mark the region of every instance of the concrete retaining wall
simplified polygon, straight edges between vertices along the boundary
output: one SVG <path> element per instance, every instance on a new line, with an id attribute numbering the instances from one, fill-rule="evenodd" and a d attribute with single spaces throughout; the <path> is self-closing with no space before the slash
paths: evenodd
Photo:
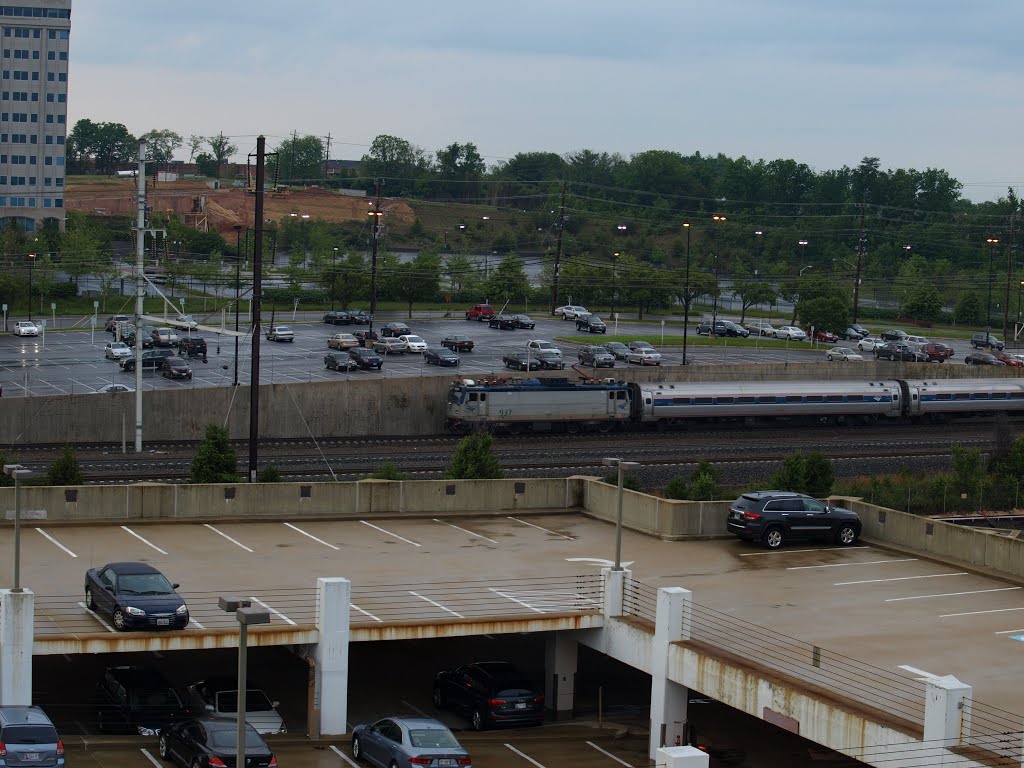
<path id="1" fill-rule="evenodd" d="M 260 394 L 260 433 L 264 438 L 346 437 L 438 434 L 444 432 L 445 400 L 452 377 L 441 376 L 354 379 L 300 384 L 263 385 Z M 117 443 L 124 437 L 130 445 L 134 442 L 135 394 L 112 393 L 0 399 L 0 442 L 10 446 L 22 443 L 98 442 Z M 879 363 L 871 361 L 861 364 L 813 363 L 631 368 L 614 369 L 614 377 L 628 381 L 726 381 L 731 380 L 943 378 L 977 376 L 977 371 L 966 366 Z M 223 424 L 235 440 L 249 437 L 249 386 L 149 391 L 143 395 L 143 441 L 199 439 L 208 423 Z M 990 369 L 988 375 L 1019 375 L 1016 369 Z"/>
<path id="2" fill-rule="evenodd" d="M 623 489 L 623 525 L 631 529 L 670 540 L 721 535 L 726 535 L 725 518 L 730 501 L 680 501 L 661 498 L 627 489 Z M 617 486 L 594 480 L 584 483 L 582 505 L 586 513 L 598 519 L 613 523 L 618 519 L 618 491 Z"/>

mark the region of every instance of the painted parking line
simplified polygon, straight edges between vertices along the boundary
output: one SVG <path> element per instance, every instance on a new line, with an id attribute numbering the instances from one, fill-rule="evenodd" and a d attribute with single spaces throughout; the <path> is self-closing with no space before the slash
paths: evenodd
<path id="1" fill-rule="evenodd" d="M 378 622 L 382 622 L 383 620 L 371 613 L 363 609 L 357 605 L 350 602 L 350 607 L 374 620 Z"/>
<path id="2" fill-rule="evenodd" d="M 285 522 L 284 525 L 313 540 L 336 551 L 340 551 L 340 547 L 329 543 L 313 535 L 290 523 Z"/>
<path id="3" fill-rule="evenodd" d="M 448 526 L 472 536 L 480 538 L 493 544 L 498 545 L 497 541 L 477 533 L 453 524 L 434 518 L 433 521 L 440 524 Z"/>
<path id="4" fill-rule="evenodd" d="M 72 558 L 76 558 L 79 556 L 59 542 L 58 540 L 41 528 L 36 527 L 35 530 L 56 546 L 62 550 Z"/>
<path id="5" fill-rule="evenodd" d="M 142 754 L 157 768 L 163 768 L 160 762 L 145 748 L 141 748 Z"/>
<path id="6" fill-rule="evenodd" d="M 254 553 L 254 550 L 238 541 L 220 530 L 209 524 L 204 524 L 204 526 L 237 546 L 250 553 Z"/>
<path id="7" fill-rule="evenodd" d="M 336 753 L 343 761 L 353 768 L 361 768 L 358 763 L 355 762 L 350 758 L 335 745 L 330 745 L 330 749 Z"/>
<path id="8" fill-rule="evenodd" d="M 417 547 L 421 547 L 421 544 L 403 537 L 399 535 L 361 519 L 359 522 L 384 534 L 400 540 L 404 542 Z"/>
<path id="9" fill-rule="evenodd" d="M 194 625 L 200 630 L 204 630 L 207 628 L 203 625 L 190 616 L 189 624 Z"/>
<path id="10" fill-rule="evenodd" d="M 633 766 L 629 763 L 612 754 L 599 746 L 588 740 L 586 744 L 610 758 L 626 768 L 633 768 Z"/>
<path id="11" fill-rule="evenodd" d="M 1024 632 L 1024 629 L 1016 629 L 1014 630 L 998 631 L 993 634 L 999 635 L 1006 634 L 1015 634 Z"/>
<path id="12" fill-rule="evenodd" d="M 100 617 L 98 613 L 88 608 L 84 602 L 79 602 L 76 604 L 93 617 L 109 632 L 116 633 L 116 630 Z"/>
<path id="13" fill-rule="evenodd" d="M 458 618 L 465 618 L 463 615 L 429 598 L 414 591 L 410 590 L 409 593 L 414 596 L 429 603 L 438 608 Z"/>
<path id="14" fill-rule="evenodd" d="M 925 599 L 937 597 L 944 597 L 961 596 L 997 592 L 1020 590 L 1022 587 L 1009 587 L 1005 588 L 1000 588 L 952 593 L 934 594 L 893 598 L 886 599 L 885 602 L 895 602 L 920 599 Z"/>
<path id="15" fill-rule="evenodd" d="M 168 555 L 169 553 L 146 539 L 127 526 L 121 526 L 122 529 L 153 549 L 164 555 Z"/>
<path id="16" fill-rule="evenodd" d="M 538 768 L 545 768 L 545 766 L 532 758 L 515 747 L 505 742 L 504 746 L 509 749 L 516 754 L 529 762 Z"/>
<path id="17" fill-rule="evenodd" d="M 909 562 L 917 561 L 917 558 L 907 558 L 905 559 L 900 559 L 876 561 L 866 561 L 808 566 L 787 567 L 786 570 L 798 570 L 843 567 L 851 566 L 872 565 Z"/>
<path id="18" fill-rule="evenodd" d="M 925 579 L 971 575 L 966 572 L 949 573 L 902 577 L 896 577 L 885 579 L 876 579 L 852 581 L 835 583 L 834 586 L 858 585 L 862 584 L 891 582 L 908 580 Z"/>
<path id="19" fill-rule="evenodd" d="M 815 549 L 795 550 L 775 550 L 762 552 L 742 553 L 738 556 L 743 557 L 775 555 L 780 555 L 802 553 L 807 553 L 829 551 L 839 551 L 861 549 L 869 549 L 869 546 L 857 546 L 853 547 L 831 547 Z"/>
<path id="20" fill-rule="evenodd" d="M 297 626 L 296 622 L 257 598 L 253 596 L 249 596 L 251 601 L 259 605 L 292 626 Z"/>
<path id="21" fill-rule="evenodd" d="M 424 717 L 428 718 L 432 716 L 425 712 L 421 709 L 417 707 L 413 704 L 404 699 L 400 699 L 400 703 L 409 710 L 411 710 Z"/>
<path id="22" fill-rule="evenodd" d="M 995 609 L 980 611 L 957 613 L 940 615 L 939 618 L 945 618 L 967 616 L 997 613 L 1019 611 L 1024 610 L 1024 607 L 1017 607 L 1015 608 L 1011 608 Z"/>
<path id="23" fill-rule="evenodd" d="M 552 535 L 569 540 L 574 540 L 574 537 L 562 534 L 532 523 L 530 523 L 521 519 L 510 516 L 506 518 L 527 526 L 544 531 Z"/>

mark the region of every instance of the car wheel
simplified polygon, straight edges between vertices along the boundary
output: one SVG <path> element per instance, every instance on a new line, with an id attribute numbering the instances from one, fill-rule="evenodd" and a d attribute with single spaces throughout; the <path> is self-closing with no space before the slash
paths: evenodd
<path id="1" fill-rule="evenodd" d="M 778 339 L 779 337 L 779 336 L 777 331 L 772 333 L 772 337 Z"/>
<path id="2" fill-rule="evenodd" d="M 851 546 L 857 539 L 857 532 L 854 526 L 849 524 L 843 524 L 836 533 L 836 543 L 842 546 Z"/>
<path id="3" fill-rule="evenodd" d="M 85 590 L 85 599 L 86 607 L 90 610 L 96 611 L 96 606 L 91 588 L 87 587 Z"/>
<path id="4" fill-rule="evenodd" d="M 158 753 L 161 759 L 169 761 L 170 760 L 170 756 L 166 739 L 167 736 L 161 735 L 158 742 Z"/>
<path id="5" fill-rule="evenodd" d="M 112 613 L 112 621 L 114 628 L 118 631 L 125 631 L 126 627 L 126 621 L 125 616 L 122 610 L 119 608 Z"/>
<path id="6" fill-rule="evenodd" d="M 435 686 L 433 693 L 433 701 L 435 706 L 439 709 L 444 709 L 447 705 L 447 701 L 444 692 L 440 686 Z"/>
<path id="7" fill-rule="evenodd" d="M 828 356 L 827 354 L 827 360 L 829 361 L 833 361 L 833 357 L 830 353 Z"/>
<path id="8" fill-rule="evenodd" d="M 473 710 L 471 718 L 472 725 L 474 730 L 481 731 L 486 728 L 486 721 L 482 711 L 478 708 Z"/>
<path id="9" fill-rule="evenodd" d="M 362 756 L 361 741 L 359 736 L 354 736 L 352 740 L 351 747 L 352 755 L 355 761 L 362 761 Z"/>
<path id="10" fill-rule="evenodd" d="M 767 548 L 772 550 L 780 548 L 784 542 L 784 536 L 782 528 L 778 526 L 771 526 L 766 531 L 764 535 L 764 543 Z"/>

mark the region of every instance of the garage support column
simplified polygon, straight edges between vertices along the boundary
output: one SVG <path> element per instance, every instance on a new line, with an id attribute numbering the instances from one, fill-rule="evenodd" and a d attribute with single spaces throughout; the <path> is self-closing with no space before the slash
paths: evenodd
<path id="1" fill-rule="evenodd" d="M 32 654 L 34 635 L 34 593 L 25 589 L 16 592 L 10 589 L 1 589 L 0 594 L 0 706 L 32 705 Z"/>
<path id="2" fill-rule="evenodd" d="M 948 748 L 968 744 L 971 731 L 970 702 L 972 698 L 972 687 L 951 676 L 927 679 L 924 726 L 924 743 L 933 747 L 939 745 Z"/>
<path id="3" fill-rule="evenodd" d="M 668 679 L 669 648 L 671 644 L 689 638 L 692 594 L 689 590 L 676 587 L 658 589 L 655 628 L 651 649 L 651 674 L 652 678 L 649 747 L 649 757 L 653 760 L 657 759 L 659 747 L 685 744 L 686 738 L 688 689 Z"/>
<path id="4" fill-rule="evenodd" d="M 578 645 L 572 633 L 565 631 L 558 631 L 548 635 L 546 643 L 545 658 L 546 681 L 545 686 L 545 705 L 556 720 L 570 718 L 573 713 L 578 650 Z"/>
<path id="5" fill-rule="evenodd" d="M 606 620 L 611 618 L 623 616 L 624 611 L 624 604 L 625 590 L 632 577 L 631 571 L 623 569 L 617 571 L 611 568 L 603 568 L 602 573 L 604 581 L 604 601 L 603 612 Z"/>
<path id="6" fill-rule="evenodd" d="M 339 577 L 317 578 L 316 624 L 319 632 L 319 641 L 313 652 L 315 662 L 314 705 L 315 716 L 311 718 L 311 738 L 346 734 L 349 662 L 351 582 L 347 579 Z"/>

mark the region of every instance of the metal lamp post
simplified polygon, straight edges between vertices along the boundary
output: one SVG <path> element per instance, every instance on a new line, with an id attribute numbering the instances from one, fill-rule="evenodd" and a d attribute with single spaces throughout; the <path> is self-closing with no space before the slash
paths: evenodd
<path id="1" fill-rule="evenodd" d="M 245 734 L 247 678 L 247 629 L 249 625 L 269 624 L 269 610 L 261 608 L 252 608 L 250 600 L 237 596 L 223 595 L 218 598 L 218 606 L 225 612 L 234 613 L 240 627 L 238 662 L 237 719 L 236 754 L 237 758 L 236 766 L 245 766 Z"/>
<path id="2" fill-rule="evenodd" d="M 685 367 L 687 363 L 688 328 L 689 318 L 690 294 L 689 292 L 690 264 L 690 250 L 691 232 L 692 228 L 690 222 L 684 222 L 683 225 L 686 231 L 686 252 L 684 282 L 684 318 L 683 341 L 683 354 L 682 363 Z"/>
<path id="3" fill-rule="evenodd" d="M 32 296 L 33 274 L 33 268 L 36 255 L 34 252 L 27 254 L 29 261 L 28 303 L 28 320 L 32 322 Z"/>
<path id="4" fill-rule="evenodd" d="M 331 282 L 330 288 L 331 300 L 331 310 L 335 310 L 336 275 L 336 261 L 339 249 L 338 247 L 333 247 L 332 259 Z"/>
<path id="5" fill-rule="evenodd" d="M 240 287 L 240 267 L 241 263 L 240 242 L 240 234 L 242 227 L 239 223 L 233 226 L 236 232 L 236 271 L 234 312 L 235 318 L 234 361 L 234 368 L 233 385 L 238 386 L 238 376 L 239 340 L 238 332 L 239 330 L 239 309 Z"/>
<path id="6" fill-rule="evenodd" d="M 986 342 L 988 343 L 991 338 L 991 313 L 992 291 L 992 281 L 993 277 L 992 270 L 992 262 L 996 245 L 999 243 L 999 239 L 990 237 L 985 240 L 989 245 L 988 280 L 986 322 Z"/>
<path id="7" fill-rule="evenodd" d="M 719 284 L 719 253 L 717 228 L 713 228 L 714 252 L 714 264 L 715 292 L 713 296 L 713 313 L 711 333 L 712 336 L 716 334 Z M 712 216 L 712 220 L 717 223 L 725 222 L 728 219 L 723 215 L 716 214 Z"/>
<path id="8" fill-rule="evenodd" d="M 623 519 L 624 473 L 624 468 L 639 466 L 638 462 L 633 462 L 625 461 L 620 458 L 603 458 L 602 463 L 607 466 L 617 466 L 617 486 L 618 490 L 616 528 L 616 541 L 615 558 L 613 570 L 618 571 L 622 571 L 621 562 L 621 539 Z"/>
<path id="9" fill-rule="evenodd" d="M 4 473 L 14 478 L 15 486 L 15 519 L 13 575 L 13 592 L 21 592 L 20 577 L 20 491 L 20 479 L 32 475 L 31 470 L 26 469 L 20 464 L 8 464 L 3 467 Z"/>
<path id="10" fill-rule="evenodd" d="M 614 251 L 613 256 L 612 268 L 613 274 L 613 283 L 612 306 L 611 313 L 612 319 L 617 321 L 616 312 L 617 296 L 618 292 L 617 273 L 617 267 L 618 261 L 621 255 L 621 251 Z"/>

